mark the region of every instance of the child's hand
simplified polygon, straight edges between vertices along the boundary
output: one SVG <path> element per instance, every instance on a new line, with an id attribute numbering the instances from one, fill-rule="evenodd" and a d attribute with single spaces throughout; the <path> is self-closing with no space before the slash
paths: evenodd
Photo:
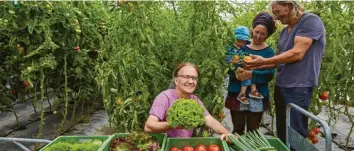
<path id="1" fill-rule="evenodd" d="M 244 68 L 239 67 L 239 69 L 238 67 L 236 72 L 237 76 L 237 79 L 241 81 L 247 80 L 252 78 L 252 71 L 243 69 Z"/>

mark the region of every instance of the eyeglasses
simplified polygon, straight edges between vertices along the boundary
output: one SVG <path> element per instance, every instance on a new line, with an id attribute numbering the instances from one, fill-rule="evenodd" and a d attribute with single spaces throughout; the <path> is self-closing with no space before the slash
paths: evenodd
<path id="1" fill-rule="evenodd" d="M 176 77 L 181 77 L 188 80 L 191 79 L 194 81 L 198 81 L 198 77 L 194 76 L 186 75 L 179 75 Z"/>

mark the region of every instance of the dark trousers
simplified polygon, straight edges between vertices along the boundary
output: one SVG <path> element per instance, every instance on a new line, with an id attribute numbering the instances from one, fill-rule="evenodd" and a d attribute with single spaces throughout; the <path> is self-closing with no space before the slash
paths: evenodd
<path id="1" fill-rule="evenodd" d="M 308 110 L 311 98 L 312 92 L 312 87 L 297 87 L 287 88 L 275 86 L 274 92 L 274 96 L 276 116 L 276 125 L 277 135 L 285 144 L 286 142 L 286 108 L 287 104 L 292 103 L 306 110 Z M 307 137 L 308 125 L 308 118 L 300 113 L 292 109 L 290 112 L 290 126 L 296 131 L 304 137 L 306 138 Z"/>
<path id="2" fill-rule="evenodd" d="M 245 128 L 246 124 L 247 126 L 247 131 L 257 130 L 259 128 L 263 112 L 258 112 L 240 111 L 234 111 L 230 110 L 233 126 L 234 126 L 233 133 L 235 133 L 235 132 L 240 135 L 244 134 Z"/>

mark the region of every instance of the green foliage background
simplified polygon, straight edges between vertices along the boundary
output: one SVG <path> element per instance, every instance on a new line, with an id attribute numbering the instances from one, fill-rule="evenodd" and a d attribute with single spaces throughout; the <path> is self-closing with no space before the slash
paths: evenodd
<path id="1" fill-rule="evenodd" d="M 201 74 L 196 93 L 203 101 L 210 113 L 216 117 L 223 112 L 223 101 L 224 81 L 226 65 L 224 61 L 225 46 L 230 43 L 233 35 L 233 29 L 238 25 L 244 25 L 251 28 L 252 19 L 258 12 L 269 11 L 268 2 L 256 2 L 252 4 L 246 4 L 227 2 L 201 2 L 197 1 L 189 2 L 140 2 L 134 1 L 98 2 L 23 2 L 16 6 L 10 2 L 0 2 L 0 107 L 0 111 L 12 111 L 14 100 L 31 101 L 34 105 L 38 101 L 42 102 L 47 95 L 47 89 L 52 90 L 62 106 L 61 111 L 65 119 L 70 101 L 78 102 L 92 101 L 92 97 L 102 101 L 112 123 L 117 126 L 117 130 L 122 132 L 142 129 L 148 115 L 148 111 L 156 95 L 168 87 L 175 65 L 185 61 L 195 62 L 200 68 Z M 319 87 L 314 91 L 311 107 L 313 113 L 318 114 L 323 105 L 330 108 L 331 118 L 326 122 L 335 126 L 335 117 L 341 114 L 347 115 L 353 125 L 353 115 L 349 114 L 348 107 L 353 105 L 354 90 L 353 83 L 354 53 L 352 40 L 354 27 L 353 12 L 354 3 L 348 2 L 333 2 L 304 2 L 305 9 L 319 15 L 326 27 L 327 44 L 321 70 Z M 279 25 L 278 31 L 266 41 L 276 50 L 278 34 L 283 26 Z M 328 102 L 322 103 L 318 100 L 318 93 L 328 89 L 330 96 Z M 336 109 L 337 104 L 345 105 L 345 110 Z M 36 96 L 37 92 L 40 96 L 29 99 L 25 99 L 27 95 Z M 25 48 L 28 54 L 20 54 L 19 50 Z M 28 87 L 23 86 L 24 81 L 30 82 Z M 80 47 L 79 51 L 75 50 L 76 46 Z"/>

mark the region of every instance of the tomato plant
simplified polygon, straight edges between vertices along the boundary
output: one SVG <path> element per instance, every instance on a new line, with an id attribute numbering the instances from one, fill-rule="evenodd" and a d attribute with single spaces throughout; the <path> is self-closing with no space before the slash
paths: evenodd
<path id="1" fill-rule="evenodd" d="M 12 95 L 1 97 L 7 99 L 1 100 L 1 110 L 11 107 L 13 102 L 19 99 L 23 102 L 30 100 L 35 111 L 39 106 L 41 112 L 40 117 L 41 119 L 38 137 L 40 137 L 42 132 L 44 121 L 44 113 L 43 102 L 45 97 L 48 97 L 47 89 L 52 89 L 56 97 L 65 102 L 62 108 L 64 110 L 62 126 L 66 118 L 69 97 L 74 100 L 87 100 L 97 87 L 94 80 L 95 74 L 91 69 L 98 62 L 88 57 L 86 52 L 100 48 L 102 36 L 99 32 L 98 26 L 92 26 L 97 19 L 104 19 L 105 13 L 95 13 L 103 10 L 95 7 L 104 5 L 98 3 L 54 2 L 29 2 L 21 3 L 19 8 L 14 6 L 12 2 L 7 2 L 0 6 L 1 13 L 0 18 L 6 20 L 6 24 L 2 24 L 1 33 L 0 37 L 1 41 L 0 48 L 1 48 L 0 71 L 8 74 L 1 74 L 1 84 L 5 89 L 12 89 Z M 78 44 L 83 44 L 81 50 L 85 52 L 78 55 L 71 51 Z M 33 95 L 39 93 L 39 97 Z M 25 98 L 25 96 L 35 96 Z M 41 103 L 38 106 L 37 102 Z"/>

